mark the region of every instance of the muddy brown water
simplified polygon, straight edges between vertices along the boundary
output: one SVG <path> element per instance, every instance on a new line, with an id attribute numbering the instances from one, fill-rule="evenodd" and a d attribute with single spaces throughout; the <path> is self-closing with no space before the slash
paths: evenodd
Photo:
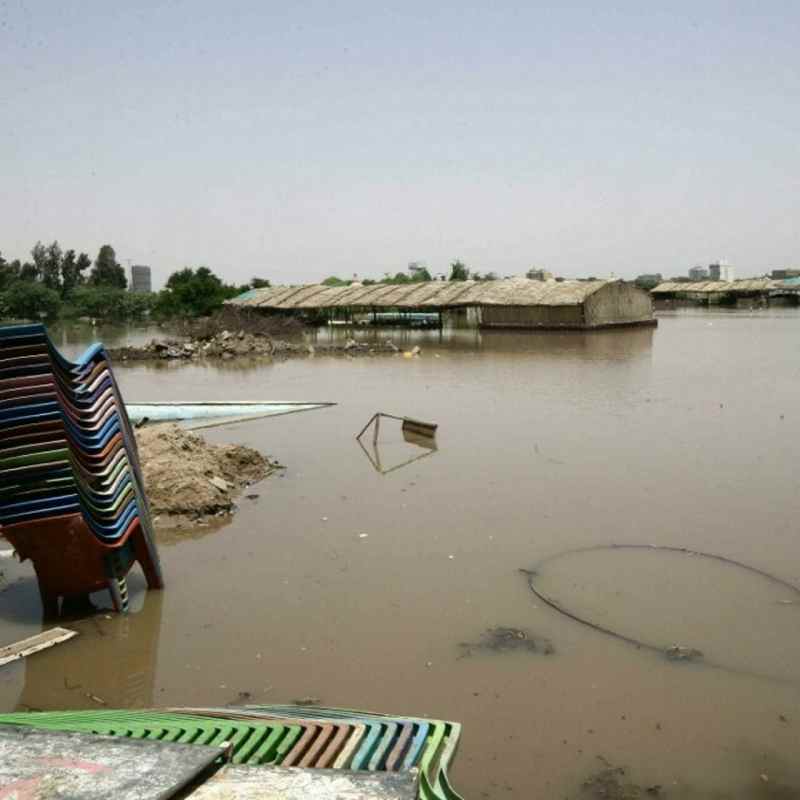
<path id="1" fill-rule="evenodd" d="M 800 584 L 800 499 L 796 446 L 800 435 L 800 314 L 789 309 L 754 313 L 680 312 L 662 315 L 659 329 L 557 334 L 394 334 L 395 341 L 422 345 L 422 357 L 316 358 L 279 363 L 119 367 L 119 379 L 128 400 L 235 399 L 332 400 L 336 408 L 208 430 L 209 440 L 245 442 L 278 459 L 288 470 L 253 487 L 231 524 L 163 537 L 167 590 L 147 595 L 134 580 L 134 612 L 128 618 L 99 616 L 71 623 L 81 637 L 0 671 L 0 709 L 206 704 L 282 702 L 312 695 L 331 705 L 459 720 L 465 726 L 453 780 L 466 797 L 578 798 L 583 782 L 607 762 L 628 768 L 628 779 L 672 797 L 800 797 L 800 606 L 755 576 L 681 557 L 603 553 L 550 563 L 547 590 L 589 614 L 659 643 L 693 646 L 730 669 L 673 662 L 581 626 L 536 601 L 519 571 L 564 550 L 606 543 L 657 543 L 723 554 Z M 388 474 L 379 474 L 352 437 L 377 409 L 439 422 L 436 451 L 405 444 L 397 428 L 383 427 L 380 457 L 383 468 L 428 454 Z M 0 595 L 0 642 L 12 641 L 42 627 L 32 570 L 0 563 L 11 583 Z M 555 654 L 482 650 L 462 659 L 459 642 L 473 642 L 497 626 L 523 629 L 553 642 Z"/>

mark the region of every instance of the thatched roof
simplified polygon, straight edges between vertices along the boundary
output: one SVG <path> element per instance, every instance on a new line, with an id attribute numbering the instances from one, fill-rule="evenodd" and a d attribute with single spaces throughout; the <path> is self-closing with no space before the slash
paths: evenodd
<path id="1" fill-rule="evenodd" d="M 654 294 L 659 294 L 683 292 L 698 293 L 744 293 L 766 291 L 777 287 L 778 282 L 764 278 L 733 281 L 709 281 L 691 282 L 671 281 L 663 282 L 650 291 Z"/>
<path id="2" fill-rule="evenodd" d="M 251 290 L 227 302 L 231 305 L 242 307 L 289 310 L 306 310 L 341 307 L 421 309 L 419 308 L 443 308 L 473 305 L 530 306 L 559 306 L 578 305 L 611 281 L 541 281 L 514 278 L 503 280 L 478 282 L 474 281 L 431 282 L 395 285 L 382 284 L 335 287 L 316 285 L 293 287 L 274 287 Z"/>

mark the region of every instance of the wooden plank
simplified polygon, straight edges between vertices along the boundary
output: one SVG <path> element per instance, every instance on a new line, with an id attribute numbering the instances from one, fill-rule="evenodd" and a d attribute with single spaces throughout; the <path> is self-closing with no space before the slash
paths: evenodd
<path id="1" fill-rule="evenodd" d="M 235 766 L 224 768 L 207 782 L 190 794 L 187 800 L 417 800 L 417 770 L 396 773 L 378 772 L 374 773 L 337 770 L 273 767 L 250 767 Z"/>
<path id="2" fill-rule="evenodd" d="M 77 631 L 56 627 L 6 646 L 0 648 L 0 666 L 4 665 L 66 641 L 77 635 Z"/>
<path id="3" fill-rule="evenodd" d="M 0 726 L 0 798 L 25 798 L 29 800 L 53 800 L 60 797 L 76 800 L 166 800 L 207 770 L 224 752 L 223 748 L 180 744 L 70 732 L 42 730 L 26 726 Z"/>

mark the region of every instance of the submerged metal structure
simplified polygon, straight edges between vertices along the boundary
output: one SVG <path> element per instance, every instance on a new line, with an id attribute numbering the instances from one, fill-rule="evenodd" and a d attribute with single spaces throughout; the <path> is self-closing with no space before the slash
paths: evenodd
<path id="1" fill-rule="evenodd" d="M 330 320 L 353 320 L 361 314 L 366 322 L 379 323 L 381 312 L 393 311 L 411 314 L 425 312 L 439 313 L 440 326 L 447 327 L 507 328 L 514 329 L 593 329 L 624 325 L 656 325 L 650 294 L 632 284 L 617 280 L 541 281 L 514 278 L 494 281 L 441 281 L 396 285 L 376 284 L 365 286 L 361 284 L 339 287 L 316 285 L 254 289 L 228 301 L 232 307 L 269 313 L 305 316 L 322 316 Z"/>

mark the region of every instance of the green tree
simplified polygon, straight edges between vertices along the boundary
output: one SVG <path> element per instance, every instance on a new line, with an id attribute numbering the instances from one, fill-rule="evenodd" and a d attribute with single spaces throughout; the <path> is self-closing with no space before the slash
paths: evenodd
<path id="1" fill-rule="evenodd" d="M 87 317 L 97 319 L 109 319 L 117 321 L 137 320 L 146 317 L 155 305 L 157 296 L 152 293 L 133 293 L 115 287 L 83 285 L 74 288 L 69 297 L 69 311 L 72 316 Z"/>
<path id="2" fill-rule="evenodd" d="M 40 278 L 43 274 L 45 261 L 46 261 L 46 247 L 41 241 L 37 241 L 31 251 L 32 262 L 35 266 Z"/>
<path id="3" fill-rule="evenodd" d="M 58 313 L 61 303 L 58 293 L 39 282 L 31 281 L 17 281 L 2 296 L 3 315 L 19 319 L 30 319 L 37 320 L 43 317 L 54 317 Z"/>
<path id="4" fill-rule="evenodd" d="M 39 273 L 36 265 L 30 262 L 25 262 L 22 266 L 20 272 L 20 280 L 27 282 L 37 282 L 39 279 Z"/>
<path id="5" fill-rule="evenodd" d="M 250 283 L 250 288 L 255 289 L 265 288 L 269 288 L 271 285 L 270 280 L 258 277 L 253 277 Z"/>
<path id="6" fill-rule="evenodd" d="M 336 276 L 330 276 L 322 281 L 321 285 L 329 286 L 331 287 L 346 286 L 350 284 L 348 282 Z"/>
<path id="7" fill-rule="evenodd" d="M 61 276 L 63 253 L 57 241 L 54 241 L 44 249 L 44 258 L 41 269 L 41 278 L 43 283 L 46 287 L 55 291 L 60 292 L 61 288 Z"/>
<path id="8" fill-rule="evenodd" d="M 159 295 L 155 311 L 161 316 L 207 316 L 222 305 L 223 301 L 241 292 L 241 287 L 226 286 L 209 268 L 203 266 L 194 270 L 188 267 L 173 273 L 166 282 L 165 288 Z"/>
<path id="9" fill-rule="evenodd" d="M 411 272 L 411 282 L 429 282 L 433 280 L 433 279 L 429 271 L 426 267 L 419 267 Z"/>
<path id="10" fill-rule="evenodd" d="M 19 277 L 21 266 L 19 260 L 11 262 L 6 261 L 0 253 L 0 291 L 4 291 L 10 287 Z"/>
<path id="11" fill-rule="evenodd" d="M 86 253 L 82 253 L 76 257 L 75 251 L 70 249 L 63 255 L 61 263 L 61 289 L 62 297 L 66 297 L 77 287 L 82 285 L 85 281 L 84 273 L 91 265 L 91 261 L 89 257 Z"/>
<path id="12" fill-rule="evenodd" d="M 110 245 L 106 244 L 101 247 L 99 251 L 91 274 L 89 279 L 89 283 L 95 286 L 104 286 L 115 287 L 121 289 L 127 288 L 127 279 L 123 267 L 117 262 L 114 248 Z"/>
<path id="13" fill-rule="evenodd" d="M 449 280 L 452 281 L 464 281 L 469 280 L 470 274 L 469 270 L 465 264 L 459 260 L 456 260 L 451 263 L 451 270 Z"/>
<path id="14" fill-rule="evenodd" d="M 72 290 L 78 285 L 80 276 L 77 267 L 77 263 L 75 251 L 71 249 L 64 253 L 61 263 L 61 289 L 62 297 L 69 295 Z"/>

